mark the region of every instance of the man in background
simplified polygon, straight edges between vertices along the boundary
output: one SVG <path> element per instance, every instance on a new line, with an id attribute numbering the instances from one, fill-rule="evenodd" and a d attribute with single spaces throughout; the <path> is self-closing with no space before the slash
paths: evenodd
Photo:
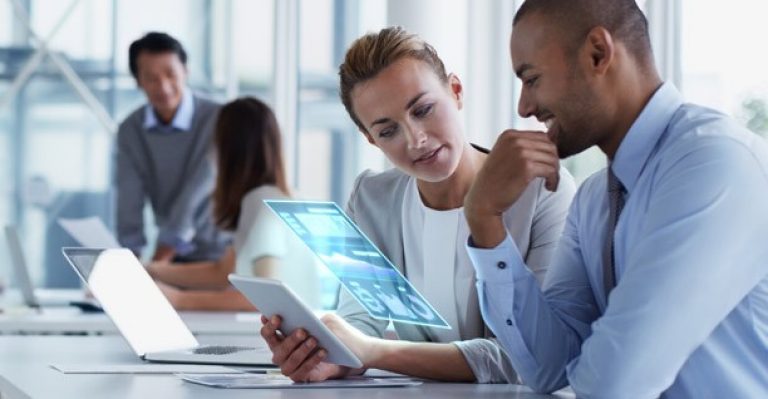
<path id="1" fill-rule="evenodd" d="M 129 49 L 130 70 L 140 88 L 147 96 L 147 103 L 133 112 L 120 124 L 117 136 L 116 188 L 117 196 L 117 234 L 119 242 L 139 255 L 146 243 L 143 212 L 146 199 L 150 201 L 159 233 L 152 261 L 190 262 L 219 259 L 229 241 L 229 236 L 219 230 L 212 219 L 210 195 L 215 179 L 214 163 L 210 156 L 211 137 L 220 105 L 196 95 L 187 86 L 187 55 L 180 42 L 165 33 L 151 32 L 132 43 Z"/>

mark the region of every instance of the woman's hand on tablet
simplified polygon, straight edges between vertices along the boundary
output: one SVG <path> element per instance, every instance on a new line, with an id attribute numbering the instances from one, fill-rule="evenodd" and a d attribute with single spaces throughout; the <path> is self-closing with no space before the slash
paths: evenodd
<path id="1" fill-rule="evenodd" d="M 364 368 L 374 367 L 373 363 L 380 354 L 380 344 L 383 340 L 366 335 L 342 318 L 333 313 L 329 313 L 322 316 L 321 320 L 360 360 L 363 364 Z"/>
<path id="2" fill-rule="evenodd" d="M 309 335 L 302 329 L 297 329 L 287 336 L 283 336 L 279 330 L 281 323 L 280 317 L 275 315 L 268 319 L 262 315 L 262 322 L 261 335 L 265 339 L 273 354 L 272 362 L 280 368 L 282 373 L 297 382 L 314 382 L 343 377 L 350 374 L 350 368 L 329 363 L 323 361 L 327 354 L 325 349 L 318 347 L 317 340 Z"/>

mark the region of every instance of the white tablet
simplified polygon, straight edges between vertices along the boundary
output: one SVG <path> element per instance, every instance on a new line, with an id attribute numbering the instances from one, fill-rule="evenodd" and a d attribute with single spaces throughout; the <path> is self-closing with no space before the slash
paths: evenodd
<path id="1" fill-rule="evenodd" d="M 351 350 L 345 346 L 298 297 L 294 292 L 277 280 L 263 278 L 245 277 L 229 274 L 229 280 L 252 304 L 256 306 L 263 315 L 269 318 L 274 315 L 279 315 L 282 319 L 281 331 L 287 335 L 298 328 L 302 328 L 317 340 L 318 344 L 328 352 L 325 361 L 358 369 L 364 365 Z"/>

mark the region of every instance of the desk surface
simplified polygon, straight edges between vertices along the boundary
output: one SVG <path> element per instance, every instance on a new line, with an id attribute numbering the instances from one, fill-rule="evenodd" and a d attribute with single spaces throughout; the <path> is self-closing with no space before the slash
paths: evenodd
<path id="1" fill-rule="evenodd" d="M 4 399 L 15 398 L 139 398 L 143 399 L 156 397 L 175 398 L 279 398 L 283 399 L 298 398 L 362 398 L 369 399 L 397 397 L 401 399 L 416 398 L 457 398 L 480 397 L 513 399 L 518 398 L 573 398 L 572 393 L 564 392 L 553 395 L 534 394 L 527 388 L 516 385 L 493 385 L 426 383 L 419 387 L 364 389 L 246 390 L 231 390 L 212 388 L 186 383 L 171 375 L 132 375 L 124 374 L 102 375 L 63 374 L 49 367 L 53 363 L 112 364 L 141 363 L 123 340 L 114 336 L 0 336 L 0 397 Z M 205 336 L 200 340 L 206 343 L 249 344 L 257 337 L 231 336 Z"/>
<path id="2" fill-rule="evenodd" d="M 58 308 L 44 308 L 40 314 L 30 309 L 20 313 L 18 310 L 0 314 L 0 335 L 21 334 L 118 334 L 117 328 L 104 313 L 83 313 L 76 308 L 66 307 Z M 196 334 L 206 334 L 223 335 L 230 334 L 245 335 L 258 334 L 261 324 L 257 313 L 211 312 L 179 312 L 182 318 L 192 332 Z"/>

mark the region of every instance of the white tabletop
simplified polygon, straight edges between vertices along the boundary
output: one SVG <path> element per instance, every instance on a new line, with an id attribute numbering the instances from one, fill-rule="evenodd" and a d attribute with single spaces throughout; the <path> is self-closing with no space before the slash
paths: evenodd
<path id="1" fill-rule="evenodd" d="M 567 392 L 554 395 L 539 395 L 522 386 L 498 384 L 493 385 L 426 383 L 418 387 L 362 389 L 254 390 L 231 390 L 212 388 L 186 383 L 172 375 L 114 374 L 64 374 L 51 368 L 50 364 L 79 362 L 92 364 L 100 362 L 107 364 L 141 363 L 120 338 L 115 336 L 0 336 L 0 397 L 5 398 L 142 398 L 262 398 L 342 398 L 346 399 L 361 398 L 369 399 L 398 397 L 398 399 L 419 398 L 477 398 L 482 397 L 511 399 L 518 398 L 573 398 L 572 394 Z M 205 343 L 250 344 L 258 337 L 230 336 L 206 336 L 200 339 Z"/>
<path id="2" fill-rule="evenodd" d="M 39 312 L 33 309 L 23 309 L 19 308 L 7 309 L 4 313 L 0 313 L 0 335 L 17 334 L 118 334 L 117 328 L 104 313 L 83 313 L 78 309 L 70 307 L 52 307 L 43 309 Z M 258 334 L 261 324 L 258 313 L 212 312 L 180 312 L 181 317 L 194 334 L 214 334 L 218 335 L 229 334 L 243 335 Z"/>

